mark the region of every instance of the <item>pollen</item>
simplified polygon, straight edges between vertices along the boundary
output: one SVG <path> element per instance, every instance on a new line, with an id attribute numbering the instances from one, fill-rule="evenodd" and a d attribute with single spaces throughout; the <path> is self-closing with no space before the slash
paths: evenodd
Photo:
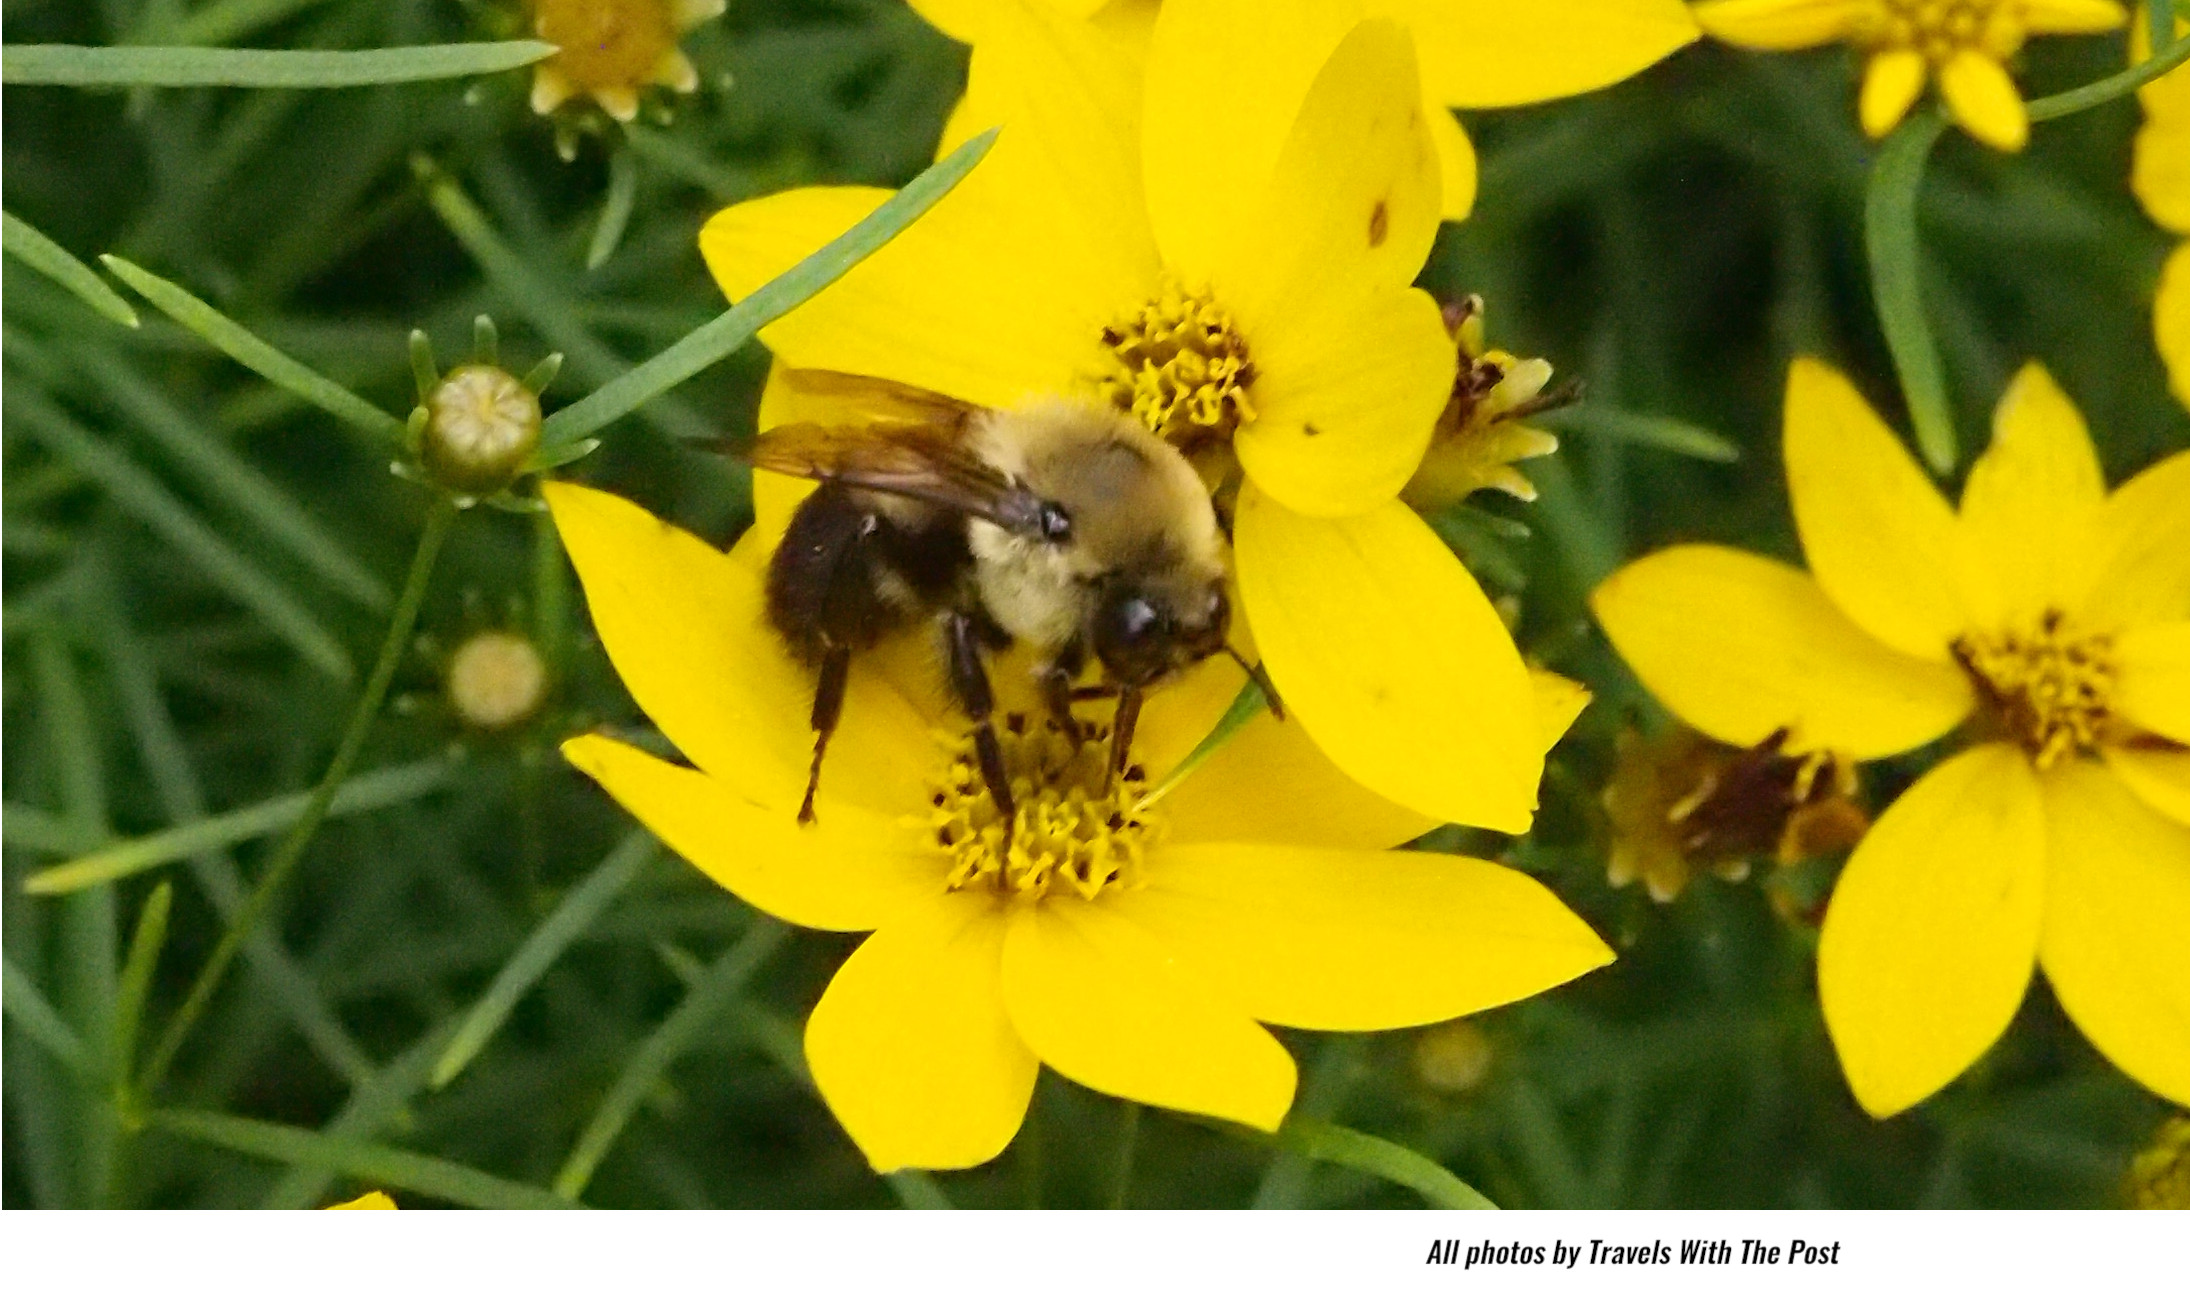
<path id="1" fill-rule="evenodd" d="M 1235 430 L 1257 417 L 1250 392 L 1256 374 L 1246 343 L 1229 316 L 1207 291 L 1191 291 L 1168 277 L 1155 297 L 1116 318 L 1100 335 L 1111 361 L 1099 382 L 1102 396 L 1189 454 L 1208 445 L 1228 443 Z"/>
<path id="2" fill-rule="evenodd" d="M 1856 32 L 1856 43 L 1875 49 L 1912 49 L 1922 54 L 1932 67 L 1942 67 L 1958 53 L 1973 49 L 1999 62 L 2018 52 L 2029 33 L 2021 0 L 1884 0 Z"/>
<path id="3" fill-rule="evenodd" d="M 2048 769 L 2062 757 L 2094 750 L 2108 720 L 2116 672 L 2110 636 L 2078 632 L 2059 610 L 2049 610 L 2030 626 L 1997 634 L 1969 634 L 1953 644 L 1955 657 L 1971 677 L 1999 727 L 2029 753 L 2038 769 Z"/>
<path id="4" fill-rule="evenodd" d="M 1110 750 L 1106 727 L 1082 723 L 1083 739 L 1077 743 L 1053 721 L 1033 722 L 1017 713 L 1005 717 L 997 733 L 1018 812 L 1007 824 L 983 781 L 970 735 L 957 743 L 944 775 L 931 789 L 929 821 L 935 843 L 950 857 L 946 883 L 951 891 L 983 888 L 1010 899 L 1039 900 L 1054 889 L 1090 900 L 1107 889 L 1140 886 L 1145 855 L 1162 832 L 1159 819 L 1135 808 L 1147 785 L 1137 766 L 1107 784 L 1104 776 Z"/>

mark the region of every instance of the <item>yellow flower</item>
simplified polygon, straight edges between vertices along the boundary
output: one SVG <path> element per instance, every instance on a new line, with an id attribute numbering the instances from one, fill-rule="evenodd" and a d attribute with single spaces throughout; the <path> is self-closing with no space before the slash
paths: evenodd
<path id="1" fill-rule="evenodd" d="M 1144 802 L 1147 771 L 1168 771 L 1224 711 L 1238 679 L 1220 662 L 1150 700 L 1138 730 L 1137 767 L 1104 793 L 1102 741 L 1075 750 L 1054 728 L 1013 715 L 1000 727 L 1020 814 L 1002 825 L 977 773 L 963 727 L 930 706 L 943 695 L 932 679 L 893 684 L 885 655 L 856 663 L 814 826 L 794 819 L 807 774 L 811 680 L 764 625 L 763 537 L 754 532 L 728 556 L 613 496 L 552 483 L 543 488 L 610 658 L 637 702 L 696 768 L 671 764 L 603 736 L 572 739 L 563 751 L 675 850 L 744 900 L 793 924 L 872 933 L 837 973 L 806 1025 L 806 1054 L 821 1095 L 876 1168 L 973 1166 L 998 1154 L 1021 1124 L 1040 1061 L 1081 1084 L 1139 1101 L 1275 1129 L 1294 1096 L 1294 1062 L 1257 1020 L 1314 1030 L 1375 1030 L 1439 1021 L 1533 994 L 1610 961 L 1610 951 L 1546 889 L 1517 871 L 1461 857 L 1384 850 L 1424 831 L 1429 822 L 1347 782 L 1292 727 L 1262 716 L 1160 801 Z"/>
<path id="2" fill-rule="evenodd" d="M 1974 466 L 1955 513 L 1845 378 L 1805 359 L 1790 371 L 1784 435 L 1789 488 L 1810 571 L 1717 546 L 1684 545 L 1641 559 L 1610 578 L 1592 597 L 1600 622 L 1639 676 L 1681 718 L 1717 740 L 1747 747 L 1784 727 L 1788 752 L 1832 750 L 1862 761 L 1921 747 L 1969 720 L 1970 745 L 1926 774 L 1880 817 L 1842 872 L 1825 918 L 1817 969 L 1824 1015 L 1855 1097 L 1878 1117 L 1902 1111 L 1958 1075 L 2007 1028 L 2037 964 L 2081 1031 L 2126 1074 L 2180 1104 L 2190 1092 L 2190 700 L 2190 452 L 2172 455 L 2109 495 L 2081 416 L 2039 365 L 2025 367 L 1998 406 L 1991 445 Z"/>
<path id="3" fill-rule="evenodd" d="M 1207 462 L 1244 470 L 1233 534 L 1242 612 L 1290 714 L 1352 778 L 1426 816 L 1518 833 L 1530 825 L 1542 763 L 1526 670 L 1508 633 L 1473 577 L 1397 495 L 1417 469 L 1452 387 L 1456 357 L 1436 303 L 1412 286 L 1438 227 L 1438 171 L 1405 30 L 1387 18 L 1356 24 L 1311 77 L 1284 78 L 1303 52 L 1276 34 L 1313 26 L 1309 1 L 1173 0 L 1147 52 L 1046 12 L 999 4 L 973 57 L 970 92 L 1007 123 L 993 151 L 958 189 L 886 248 L 761 335 L 784 364 L 882 377 L 995 408 L 1063 392 L 1117 403 Z M 702 252 L 730 298 L 742 298 L 876 207 L 884 190 L 800 189 L 722 211 L 701 232 Z"/>
<path id="4" fill-rule="evenodd" d="M 2175 234 L 2190 236 L 2190 67 L 2180 68 L 2148 83 L 2139 90 L 2146 120 L 2136 135 L 2131 186 L 2154 222 Z M 2155 330 L 2158 349 L 2168 369 L 2174 394 L 2186 406 L 2190 406 L 2190 242 L 2179 244 L 2163 268 L 2155 303 Z M 2131 36 L 2132 63 L 2149 58 L 2149 25 L 2139 21 Z M 2190 22 L 2178 17 L 2175 26 L 2178 37 L 2190 32 Z"/>
<path id="5" fill-rule="evenodd" d="M 2190 1114 L 2178 1112 L 2170 1115 L 2156 1133 L 2150 1145 L 2135 1156 L 2127 1181 L 2127 1196 L 2132 1207 L 2146 1209 L 2190 1210 Z"/>
<path id="6" fill-rule="evenodd" d="M 2128 14 L 2115 0 L 1708 0 L 1695 6 L 1694 16 L 1705 32 L 1732 45 L 1786 51 L 1844 40 L 1866 57 L 1859 107 L 1863 129 L 1875 139 L 1892 132 L 1934 77 L 1950 114 L 1971 135 L 1995 149 L 2018 152 L 2028 140 L 2029 121 L 2022 99 L 2005 66 L 2031 35 L 2100 33 L 2121 27 Z"/>
<path id="7" fill-rule="evenodd" d="M 561 47 L 556 55 L 537 66 L 531 97 L 532 108 L 542 116 L 553 112 L 574 96 L 587 95 L 617 121 L 628 122 L 636 118 L 642 88 L 652 84 L 687 94 L 698 87 L 698 72 L 677 46 L 680 35 L 724 12 L 725 0 L 532 0 L 535 32 L 540 39 Z"/>
<path id="8" fill-rule="evenodd" d="M 353 1200 L 330 1205 L 326 1210 L 395 1210 L 398 1206 L 389 1195 L 380 1191 L 371 1191 Z"/>
<path id="9" fill-rule="evenodd" d="M 1553 454 L 1560 446 L 1555 436 L 1520 421 L 1545 407 L 1544 393 L 1553 371 L 1547 360 L 1519 357 L 1487 345 L 1482 298 L 1472 295 L 1445 310 L 1446 324 L 1457 350 L 1457 371 L 1450 397 L 1437 422 L 1431 445 L 1402 496 L 1418 509 L 1430 510 L 1457 503 L 1479 490 L 1496 489 L 1525 502 L 1537 499 L 1537 489 L 1514 465 L 1518 461 Z"/>
<path id="10" fill-rule="evenodd" d="M 1450 221 L 1466 218 L 1476 198 L 1477 164 L 1472 145 L 1450 110 L 1508 107 L 1538 103 L 1596 90 L 1634 75 L 1696 39 L 1699 31 L 1681 0 L 1326 0 L 1278 19 L 1259 14 L 1248 20 L 1263 29 L 1235 34 L 1259 62 L 1257 76 L 1277 73 L 1278 83 L 1304 88 L 1325 55 L 1352 24 L 1369 15 L 1393 18 L 1409 29 L 1420 55 L 1423 105 L 1442 164 L 1442 216 Z M 1088 20 L 1121 39 L 1145 46 L 1160 19 L 1156 0 L 1035 0 L 1058 13 Z M 995 12 L 1016 0 L 912 0 L 913 7 L 940 29 L 969 45 L 984 42 Z M 970 91 L 946 135 L 946 146 L 998 121 Z M 1211 61 L 1196 68 L 1203 79 L 1239 75 Z M 1223 91 L 1212 87 L 1206 102 L 1223 102 Z"/>
<path id="11" fill-rule="evenodd" d="M 1652 899 L 1664 904 L 1676 899 L 1697 872 L 1707 870 L 1728 883 L 1746 879 L 1752 859 L 1765 857 L 1784 867 L 1854 845 L 1868 828 L 1868 819 L 1855 799 L 1858 785 L 1853 764 L 1824 751 L 1797 756 L 1782 752 L 1783 735 L 1775 734 L 1747 750 L 1722 744 L 1683 727 L 1649 740 L 1630 730 L 1618 735 L 1616 768 L 1601 797 L 1612 831 L 1608 855 L 1608 881 L 1617 888 L 1641 880 Z"/>

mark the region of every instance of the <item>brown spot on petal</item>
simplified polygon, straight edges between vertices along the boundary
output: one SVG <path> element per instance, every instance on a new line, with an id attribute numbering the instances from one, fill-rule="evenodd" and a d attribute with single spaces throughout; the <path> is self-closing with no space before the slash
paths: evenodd
<path id="1" fill-rule="evenodd" d="M 1389 228 L 1389 213 L 1387 201 L 1379 200 L 1373 208 L 1368 225 L 1368 239 L 1371 248 L 1381 247 L 1387 239 Z"/>

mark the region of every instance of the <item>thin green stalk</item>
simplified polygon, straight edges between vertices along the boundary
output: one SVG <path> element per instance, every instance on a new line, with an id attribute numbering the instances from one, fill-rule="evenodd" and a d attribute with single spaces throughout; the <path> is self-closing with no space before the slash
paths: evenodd
<path id="1" fill-rule="evenodd" d="M 111 1040 L 107 1050 L 111 1063 L 110 1090 L 117 1120 L 114 1154 L 108 1163 L 101 1198 L 104 1206 L 124 1206 L 135 1137 L 141 1127 L 127 1081 L 135 1058 L 143 1014 L 166 940 L 173 895 L 172 883 L 162 879 L 141 908 L 119 979 Z"/>
<path id="2" fill-rule="evenodd" d="M 556 47 L 541 41 L 521 40 L 420 46 L 351 51 L 132 46 L 11 45 L 0 51 L 0 81 L 33 85 L 289 88 L 338 88 L 458 78 L 523 68 L 555 54 Z"/>
<path id="3" fill-rule="evenodd" d="M 353 1087 L 341 1109 L 319 1132 L 332 1139 L 355 1142 L 372 1139 L 401 1117 L 424 1086 L 432 1063 L 444 1049 L 452 1027 L 447 1022 L 427 1031 L 401 1053 Z M 325 1166 L 296 1165 L 274 1185 L 260 1204 L 265 1209 L 303 1209 L 323 1199 L 339 1173 Z"/>
<path id="4" fill-rule="evenodd" d="M 1121 1209 L 1128 1205 L 1142 1122 L 1142 1104 L 1129 1100 L 1122 1100 L 1117 1144 L 1107 1207 Z"/>
<path id="5" fill-rule="evenodd" d="M 2050 120 L 2087 110 L 2131 93 L 2140 87 L 2190 61 L 2190 35 L 2168 44 L 2155 43 L 2156 55 L 2129 69 L 2076 89 L 2030 101 L 2026 111 L 2033 122 Z"/>
<path id="6" fill-rule="evenodd" d="M 429 1084 L 438 1090 L 454 1079 L 492 1038 L 521 999 L 570 945 L 575 942 L 656 856 L 652 835 L 638 829 L 626 837 L 583 882 L 574 888 L 507 961 L 467 1015 L 433 1069 Z"/>
<path id="7" fill-rule="evenodd" d="M 10 213 L 0 213 L 0 248 L 69 291 L 102 316 L 132 329 L 139 327 L 140 321 L 134 310 L 89 267 L 39 231 Z"/>
<path id="8" fill-rule="evenodd" d="M 1311 1119 L 1288 1121 L 1274 1139 L 1279 1146 L 1312 1159 L 1359 1170 L 1414 1190 L 1432 1207 L 1467 1210 L 1496 1210 L 1495 1203 L 1439 1164 L 1402 1145 L 1341 1126 Z"/>
<path id="9" fill-rule="evenodd" d="M 338 788 L 347 777 L 373 726 L 412 634 L 436 560 L 459 510 L 452 500 L 440 496 L 430 509 L 414 558 L 366 689 L 354 706 L 335 755 L 296 824 L 279 847 L 249 898 L 228 926 L 150 1058 L 136 1088 L 140 1097 L 154 1094 L 245 939 L 270 910 L 275 899 L 326 816 Z"/>
<path id="10" fill-rule="evenodd" d="M 1958 457 L 1951 405 L 1934 335 L 1923 309 L 1921 289 L 1923 256 L 1917 221 L 1918 193 L 1928 158 L 1947 123 L 1938 112 L 1915 113 L 1883 143 L 1872 168 L 1865 200 L 1865 237 L 1870 263 L 1875 308 L 1898 374 L 1919 450 L 1935 474 L 1951 473 Z"/>
<path id="11" fill-rule="evenodd" d="M 609 381 L 587 397 L 554 413 L 543 423 L 540 446 L 543 455 L 570 446 L 681 383 L 743 346 L 762 328 L 814 296 L 880 248 L 955 188 L 992 147 L 997 133 L 994 129 L 975 137 L 915 178 L 853 227 L 716 318 L 647 361 Z"/>
<path id="12" fill-rule="evenodd" d="M 621 242 L 634 209 L 639 174 L 635 158 L 629 149 L 619 149 L 610 156 L 608 184 L 601 213 L 589 242 L 585 265 L 588 270 L 596 269 L 612 256 Z"/>
<path id="13" fill-rule="evenodd" d="M 27 877 L 22 888 L 28 894 L 59 895 L 135 874 L 185 858 L 260 838 L 295 825 L 311 805 L 312 793 L 300 791 L 219 815 L 194 819 L 162 831 L 108 845 Z M 438 757 L 373 771 L 344 782 L 327 810 L 328 818 L 341 818 L 415 800 L 448 785 L 459 767 L 447 757 Z M 30 849 L 64 848 L 80 838 L 48 841 L 41 836 L 20 840 L 11 832 L 6 842 Z M 42 822 L 25 832 L 44 829 Z"/>
<path id="14" fill-rule="evenodd" d="M 787 937 L 788 929 L 774 919 L 756 918 L 746 935 L 710 965 L 700 981 L 661 1024 L 640 1044 L 601 1102 L 552 1182 L 555 1194 L 576 1201 L 646 1095 L 666 1071 L 697 1040 L 701 1032 L 718 1021 L 743 990 L 750 977 Z"/>
<path id="15" fill-rule="evenodd" d="M 79 1080 L 88 1082 L 94 1079 L 93 1060 L 82 1041 L 27 975 L 10 959 L 0 959 L 0 1011 Z"/>
<path id="16" fill-rule="evenodd" d="M 315 1131 L 214 1113 L 164 1110 L 149 1114 L 150 1126 L 186 1138 L 294 1166 L 323 1168 L 384 1187 L 411 1191 L 465 1206 L 500 1210 L 569 1208 L 578 1205 L 535 1186 L 507 1180 L 459 1164 L 386 1146 L 332 1138 Z"/>
<path id="17" fill-rule="evenodd" d="M 1269 709 L 1268 700 L 1258 680 L 1251 675 L 1244 683 L 1227 710 L 1208 734 L 1182 759 L 1135 803 L 1134 814 L 1143 812 L 1172 792 L 1236 736 L 1249 723 Z"/>

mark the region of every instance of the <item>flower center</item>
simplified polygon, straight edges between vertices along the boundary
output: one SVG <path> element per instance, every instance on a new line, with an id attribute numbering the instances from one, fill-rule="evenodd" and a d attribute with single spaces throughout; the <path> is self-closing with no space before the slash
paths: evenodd
<path id="1" fill-rule="evenodd" d="M 536 32 L 541 40 L 560 46 L 554 62 L 573 83 L 584 89 L 634 87 L 645 84 L 666 54 L 677 44 L 677 30 L 668 0 L 535 0 Z"/>
<path id="2" fill-rule="evenodd" d="M 1099 380 L 1102 396 L 1189 454 L 1207 444 L 1227 442 L 1238 427 L 1256 417 L 1249 390 L 1256 375 L 1245 341 L 1228 315 L 1207 291 L 1189 291 L 1168 275 L 1155 298 L 1117 317 L 1101 334 L 1111 363 Z"/>
<path id="3" fill-rule="evenodd" d="M 1107 726 L 1082 722 L 1085 739 L 1076 745 L 1053 720 L 1033 724 L 1022 714 L 1005 715 L 997 734 L 1017 807 L 1016 819 L 1006 824 L 983 780 L 970 734 L 958 742 L 947 770 L 932 788 L 929 822 L 937 843 L 950 857 L 947 885 L 951 891 L 982 887 L 1005 896 L 1037 900 L 1059 885 L 1090 900 L 1108 887 L 1138 887 L 1144 854 L 1161 833 L 1161 821 L 1134 807 L 1147 788 L 1143 771 L 1136 764 L 1105 789 L 1104 770 L 1110 753 Z"/>
<path id="4" fill-rule="evenodd" d="M 1886 0 L 1857 32 L 1857 43 L 1874 48 L 1915 49 L 1933 66 L 1942 66 L 1963 50 L 1974 50 L 2001 61 L 2017 53 L 2028 34 L 2022 0 Z"/>
<path id="5" fill-rule="evenodd" d="M 1971 634 L 1954 641 L 1953 654 L 1974 681 L 2000 726 L 2031 755 L 2039 770 L 2047 769 L 2065 755 L 2093 750 L 2106 723 L 2116 673 L 2110 636 L 2075 632 L 2059 610 L 2048 610 L 2033 626 L 1995 634 Z"/>

